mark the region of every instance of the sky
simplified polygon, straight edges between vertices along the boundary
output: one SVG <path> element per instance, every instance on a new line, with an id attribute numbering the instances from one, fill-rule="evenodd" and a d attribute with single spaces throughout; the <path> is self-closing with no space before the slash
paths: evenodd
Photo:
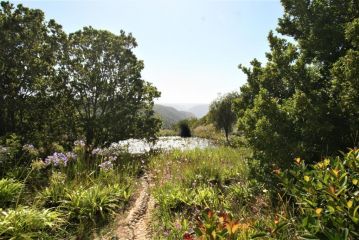
<path id="1" fill-rule="evenodd" d="M 161 103 L 209 103 L 221 94 L 238 90 L 246 81 L 246 77 L 238 68 L 239 64 L 249 65 L 253 57 L 265 62 L 265 52 L 269 51 L 267 37 L 270 30 L 275 30 L 278 20 L 283 14 L 283 9 L 279 0 L 141 0 L 46 0 L 28 0 L 26 1 L 10 1 L 15 4 L 20 3 L 31 8 L 39 8 L 45 12 L 46 19 L 55 19 L 68 34 L 90 25 L 95 28 L 108 30 L 116 34 L 123 30 L 128 33 L 132 33 L 137 40 L 138 46 L 134 51 L 137 57 L 144 61 L 145 67 L 142 73 L 143 79 L 152 83 L 161 91 L 161 97 L 155 101 Z"/>

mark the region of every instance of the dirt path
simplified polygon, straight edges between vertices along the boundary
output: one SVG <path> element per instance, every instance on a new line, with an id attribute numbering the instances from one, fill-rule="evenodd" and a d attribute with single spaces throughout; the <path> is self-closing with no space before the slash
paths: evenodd
<path id="1" fill-rule="evenodd" d="M 151 239 L 151 233 L 149 225 L 151 218 L 151 214 L 154 207 L 154 199 L 150 196 L 149 185 L 149 177 L 145 174 L 141 179 L 141 189 L 137 199 L 136 200 L 134 205 L 130 211 L 125 219 L 119 220 L 118 227 L 116 231 L 117 239 L 122 240 L 147 240 Z"/>

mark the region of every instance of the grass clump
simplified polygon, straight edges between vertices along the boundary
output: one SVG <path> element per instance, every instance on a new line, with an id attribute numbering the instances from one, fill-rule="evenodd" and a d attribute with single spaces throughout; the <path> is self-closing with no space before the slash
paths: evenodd
<path id="1" fill-rule="evenodd" d="M 88 188 L 80 187 L 71 191 L 66 194 L 65 199 L 61 205 L 61 208 L 65 210 L 69 213 L 70 220 L 75 222 L 84 223 L 94 223 L 108 219 L 117 210 L 125 205 L 129 199 L 130 194 L 127 189 L 122 188 L 120 185 L 116 184 L 114 185 L 104 187 L 99 185 L 95 185 Z"/>
<path id="2" fill-rule="evenodd" d="M 4 208 L 10 207 L 11 205 L 15 204 L 20 193 L 24 185 L 24 184 L 16 180 L 12 179 L 2 178 L 4 179 L 0 179 L 0 206 Z"/>
<path id="3" fill-rule="evenodd" d="M 59 211 L 47 209 L 39 209 L 21 206 L 15 209 L 9 209 L 1 211 L 0 216 L 0 239 L 43 239 L 56 238 L 55 234 L 65 222 L 63 215 Z"/>

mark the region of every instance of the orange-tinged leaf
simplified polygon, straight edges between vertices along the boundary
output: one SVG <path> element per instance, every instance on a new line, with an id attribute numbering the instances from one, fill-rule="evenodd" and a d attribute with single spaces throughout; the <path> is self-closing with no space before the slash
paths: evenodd
<path id="1" fill-rule="evenodd" d="M 237 221 L 233 223 L 231 231 L 232 233 L 236 233 L 239 229 L 240 226 L 239 221 Z"/>

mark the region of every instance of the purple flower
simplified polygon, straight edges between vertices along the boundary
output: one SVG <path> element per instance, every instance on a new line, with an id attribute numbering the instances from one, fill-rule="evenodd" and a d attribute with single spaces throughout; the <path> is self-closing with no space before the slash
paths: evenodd
<path id="1" fill-rule="evenodd" d="M 113 162 L 111 161 L 116 161 L 117 157 L 115 156 L 111 156 L 109 157 L 109 161 Z"/>
<path id="2" fill-rule="evenodd" d="M 108 171 L 113 168 L 113 163 L 110 161 L 106 161 L 102 163 L 99 165 L 99 166 L 101 170 Z"/>
<path id="3" fill-rule="evenodd" d="M 45 160 L 46 165 L 52 165 L 57 166 L 61 165 L 66 166 L 69 159 L 68 158 L 65 154 L 56 152 L 52 155 L 48 156 Z"/>

